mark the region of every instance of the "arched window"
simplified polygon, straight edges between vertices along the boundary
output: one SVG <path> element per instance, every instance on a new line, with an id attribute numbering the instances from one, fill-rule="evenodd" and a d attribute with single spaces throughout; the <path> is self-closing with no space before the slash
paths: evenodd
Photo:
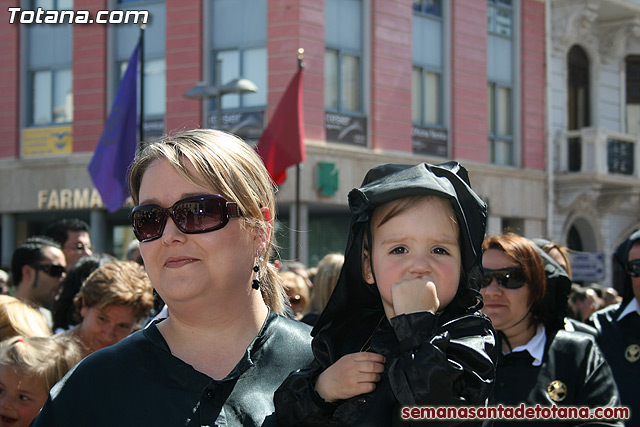
<path id="1" fill-rule="evenodd" d="M 590 126 L 590 122 L 589 61 L 585 52 L 580 46 L 573 46 L 569 52 L 568 59 L 568 130 L 577 130 L 581 128 Z"/>

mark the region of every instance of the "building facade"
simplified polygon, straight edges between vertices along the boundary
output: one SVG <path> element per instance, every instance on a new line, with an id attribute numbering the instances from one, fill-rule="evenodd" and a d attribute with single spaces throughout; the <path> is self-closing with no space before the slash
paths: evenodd
<path id="1" fill-rule="evenodd" d="M 566 125 L 547 126 L 547 18 L 556 5 L 538 0 L 178 0 L 154 1 L 76 0 L 14 1 L 27 21 L 31 10 L 87 11 L 93 18 L 102 9 L 123 17 L 125 11 L 149 11 L 145 34 L 143 118 L 145 140 L 193 127 L 222 127 L 256 143 L 297 67 L 297 48 L 304 48 L 304 99 L 306 162 L 300 165 L 300 201 L 296 210 L 296 170 L 292 167 L 278 193 L 278 241 L 283 259 L 297 257 L 312 266 L 329 251 L 344 251 L 348 227 L 347 193 L 359 184 L 368 169 L 383 163 L 439 163 L 456 159 L 468 168 L 473 188 L 489 203 L 489 233 L 497 233 L 508 227 L 524 235 L 567 241 L 564 205 L 561 167 L 547 168 L 549 140 L 558 151 Z M 0 156 L 1 265 L 7 265 L 18 241 L 43 231 L 51 220 L 71 216 L 87 220 L 96 249 L 120 254 L 133 237 L 129 225 L 129 206 L 108 214 L 86 170 L 100 136 L 124 66 L 138 38 L 138 24 L 66 24 L 10 23 L 8 14 L 0 23 L 2 58 Z M 227 82 L 240 76 L 257 84 L 257 93 L 225 95 L 218 115 L 216 99 L 186 99 L 185 92 L 198 83 Z M 554 50 L 554 65 L 563 54 Z M 550 202 L 559 212 L 550 212 Z"/>
<path id="2" fill-rule="evenodd" d="M 640 1 L 578 1 L 552 1 L 549 6 L 551 29 L 548 33 L 548 90 L 550 150 L 553 161 L 553 173 L 548 181 L 553 195 L 551 226 L 551 235 L 575 250 L 586 252 L 579 256 L 581 262 L 588 264 L 585 279 L 610 284 L 617 267 L 612 261 L 615 248 L 640 226 L 640 153 L 637 147 L 640 135 Z"/>

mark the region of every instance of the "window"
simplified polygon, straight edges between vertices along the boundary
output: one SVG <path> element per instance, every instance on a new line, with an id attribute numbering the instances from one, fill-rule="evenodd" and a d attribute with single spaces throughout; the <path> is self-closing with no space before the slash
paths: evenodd
<path id="1" fill-rule="evenodd" d="M 581 128 L 590 126 L 590 120 L 589 61 L 585 52 L 580 46 L 573 46 L 569 52 L 568 59 L 568 130 L 577 130 Z"/>
<path id="2" fill-rule="evenodd" d="M 267 103 L 267 65 L 266 32 L 267 14 L 266 0 L 213 0 L 212 4 L 211 29 L 211 45 L 212 51 L 210 69 L 210 84 L 215 85 L 218 81 L 223 85 L 236 78 L 245 78 L 254 83 L 258 88 L 257 93 L 235 94 L 227 94 L 222 97 L 222 111 L 227 110 L 249 109 L 264 108 Z M 213 98 L 210 105 L 210 110 L 215 111 L 218 102 Z M 220 76 L 216 76 L 218 65 L 220 60 Z"/>
<path id="3" fill-rule="evenodd" d="M 325 109 L 336 112 L 353 113 L 358 113 L 363 111 L 362 100 L 362 5 L 360 0 L 327 0 L 325 4 L 326 17 L 325 22 L 326 43 L 325 58 Z"/>
<path id="4" fill-rule="evenodd" d="M 510 165 L 514 164 L 513 153 L 513 141 L 512 122 L 511 89 L 494 83 L 488 83 L 488 123 L 490 143 L 490 158 L 492 163 L 503 165 Z"/>
<path id="5" fill-rule="evenodd" d="M 488 4 L 487 73 L 489 79 L 487 88 L 489 143 L 489 159 L 491 163 L 502 165 L 516 165 L 516 160 L 514 141 L 514 107 L 513 92 L 514 78 L 513 74 L 514 64 L 513 15 L 511 0 L 489 0 Z"/>
<path id="6" fill-rule="evenodd" d="M 442 102 L 443 44 L 443 33 L 440 2 L 423 1 L 414 1 L 413 32 L 413 51 L 412 56 L 413 60 L 412 83 L 412 120 L 416 125 L 435 126 L 442 126 Z M 428 12 L 433 10 L 437 4 L 437 15 Z"/>
<path id="7" fill-rule="evenodd" d="M 442 0 L 413 0 L 413 6 L 414 12 L 421 13 L 438 17 L 442 17 Z"/>
<path id="8" fill-rule="evenodd" d="M 27 90 L 28 109 L 26 126 L 43 126 L 73 122 L 72 61 L 72 26 L 68 24 L 56 25 L 26 25 L 27 43 L 27 67 L 28 71 Z M 41 7 L 47 10 L 73 9 L 73 0 L 39 0 L 32 3 L 34 8 Z"/>
<path id="9" fill-rule="evenodd" d="M 631 134 L 640 135 L 640 56 L 631 56 L 626 59 L 626 131 Z"/>
<path id="10" fill-rule="evenodd" d="M 71 68 L 54 70 L 41 70 L 32 72 L 32 84 L 31 89 L 33 103 L 32 108 L 31 124 L 36 125 L 46 125 L 56 123 L 70 123 L 73 119 L 73 95 L 72 93 Z"/>
<path id="11" fill-rule="evenodd" d="M 165 79 L 165 61 L 163 57 L 162 59 L 149 59 L 144 61 L 144 69 L 143 73 L 144 81 L 144 119 L 163 117 L 165 113 L 166 98 L 164 89 Z M 120 71 L 118 85 L 124 74 L 128 64 L 128 59 L 120 63 Z M 138 94 L 138 105 L 140 105 L 139 92 Z M 163 88 L 160 90 L 157 88 Z"/>

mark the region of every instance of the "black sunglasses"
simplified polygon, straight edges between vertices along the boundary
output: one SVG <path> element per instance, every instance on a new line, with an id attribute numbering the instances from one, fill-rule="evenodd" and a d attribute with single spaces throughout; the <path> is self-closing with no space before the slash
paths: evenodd
<path id="1" fill-rule="evenodd" d="M 489 286 L 490 282 L 495 278 L 499 286 L 508 289 L 517 289 L 523 287 L 525 284 L 526 280 L 523 269 L 519 267 L 513 267 L 511 268 L 496 269 L 494 270 L 485 268 L 484 271 L 483 280 L 481 286 L 483 288 Z"/>
<path id="2" fill-rule="evenodd" d="M 163 233 L 167 220 L 170 216 L 178 229 L 185 234 L 195 234 L 209 232 L 223 228 L 228 222 L 230 218 L 236 218 L 241 216 L 236 202 L 227 202 L 221 195 L 199 195 L 180 200 L 167 209 L 154 204 L 140 205 L 132 209 L 132 225 L 135 236 L 141 242 L 147 242 L 160 238 Z"/>
<path id="3" fill-rule="evenodd" d="M 632 260 L 627 263 L 627 273 L 632 277 L 640 277 L 640 259 L 634 259 L 636 260 Z"/>
<path id="4" fill-rule="evenodd" d="M 35 269 L 42 271 L 48 275 L 54 278 L 59 279 L 67 272 L 64 266 L 53 264 L 39 264 L 31 266 Z"/>

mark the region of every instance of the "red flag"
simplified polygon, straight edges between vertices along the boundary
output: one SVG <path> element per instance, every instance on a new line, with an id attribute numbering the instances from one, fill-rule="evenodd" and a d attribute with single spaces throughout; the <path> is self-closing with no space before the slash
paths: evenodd
<path id="1" fill-rule="evenodd" d="M 256 148 L 274 182 L 279 185 L 286 180 L 286 167 L 305 161 L 306 157 L 304 141 L 303 88 L 302 68 L 300 68 L 289 84 L 281 99 L 274 113 L 268 126 L 264 131 Z"/>

